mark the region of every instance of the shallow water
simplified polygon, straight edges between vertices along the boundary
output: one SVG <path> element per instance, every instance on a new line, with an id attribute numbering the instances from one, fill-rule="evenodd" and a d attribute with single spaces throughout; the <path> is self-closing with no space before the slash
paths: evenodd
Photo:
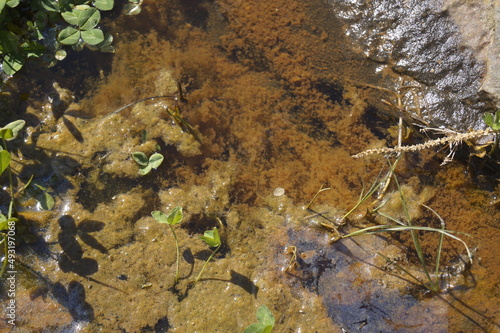
<path id="1" fill-rule="evenodd" d="M 255 321 L 255 310 L 264 303 L 275 314 L 277 332 L 396 331 L 402 332 L 491 331 L 498 329 L 498 274 L 500 262 L 496 255 L 499 237 L 498 186 L 488 172 L 476 172 L 475 165 L 458 160 L 440 167 L 446 153 L 423 151 L 405 155 L 395 169 L 414 224 L 440 228 L 440 219 L 416 203 L 430 205 L 446 223 L 446 229 L 468 233 L 474 238 L 464 238 L 474 253 L 471 269 L 458 269 L 465 252 L 460 242 L 445 242 L 441 265 L 453 272 L 443 283 L 445 293 L 432 297 L 408 276 L 377 254 L 382 253 L 416 276 L 423 276 L 408 233 L 363 236 L 331 243 L 335 233 L 319 224 L 334 224 L 357 203 L 360 193 L 367 190 L 387 163 L 381 155 L 356 160 L 350 156 L 371 147 L 395 146 L 397 120 L 383 115 L 372 101 L 395 97 L 365 86 L 397 81 L 393 73 L 380 79 L 376 64 L 350 48 L 342 23 L 326 15 L 325 8 L 315 2 L 261 1 L 173 2 L 166 4 L 146 3 L 140 16 L 117 19 L 115 30 L 120 32 L 114 58 L 69 59 L 64 73 L 55 68 L 39 79 L 40 90 L 31 93 L 22 116 L 29 126 L 17 169 L 22 180 L 35 173 L 35 181 L 49 187 L 56 198 L 56 207 L 50 212 L 38 211 L 28 197 L 20 214 L 36 237 L 20 245 L 17 303 L 17 331 L 90 332 L 239 332 Z M 113 115 L 105 116 L 122 106 L 145 97 L 177 93 L 176 82 L 182 83 L 188 103 L 180 105 L 181 116 L 195 128 L 202 142 L 176 124 L 165 109 L 175 102 L 163 98 L 141 103 Z M 180 282 L 174 287 L 176 253 L 174 239 L 168 226 L 158 224 L 149 214 L 154 210 L 168 211 L 177 206 L 184 207 L 184 223 L 175 227 L 181 251 Z M 194 287 L 190 286 L 211 252 L 198 237 L 219 223 L 221 219 L 223 247 Z M 135 151 L 163 153 L 165 162 L 145 177 L 138 174 L 139 167 L 129 155 Z M 367 214 L 371 199 L 339 227 L 341 234 L 383 221 Z M 394 184 L 387 192 L 386 214 L 405 219 Z M 419 235 L 428 263 L 435 259 L 437 237 L 433 232 Z M 90 62 L 95 70 L 82 84 L 76 65 Z M 48 89 L 55 80 L 62 87 L 49 93 L 62 103 L 48 103 Z M 320 193 L 309 211 L 306 207 L 322 185 L 331 188 Z M 29 79 L 19 79 L 19 93 L 27 92 Z M 274 195 L 276 188 L 284 188 L 284 195 Z M 422 139 L 413 135 L 405 145 Z"/>

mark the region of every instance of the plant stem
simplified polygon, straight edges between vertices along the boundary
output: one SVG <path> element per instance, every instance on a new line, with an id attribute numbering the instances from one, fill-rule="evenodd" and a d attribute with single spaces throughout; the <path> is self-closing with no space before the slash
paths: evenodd
<path id="1" fill-rule="evenodd" d="M 220 248 L 222 244 L 218 244 L 220 245 L 215 249 L 204 264 L 202 268 L 194 282 L 193 285 L 197 283 L 201 276 L 205 268 L 208 263 L 217 252 Z"/>
<path id="2" fill-rule="evenodd" d="M 173 234 L 175 240 L 176 246 L 176 266 L 175 283 L 173 284 L 177 284 L 179 279 L 179 271 L 180 253 L 179 246 L 177 237 L 172 225 L 169 224 L 169 226 Z"/>

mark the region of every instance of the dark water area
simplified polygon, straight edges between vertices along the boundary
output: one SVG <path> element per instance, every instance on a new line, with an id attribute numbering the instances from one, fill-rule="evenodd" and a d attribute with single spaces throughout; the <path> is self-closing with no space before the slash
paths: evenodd
<path id="1" fill-rule="evenodd" d="M 498 162 L 470 158 L 465 144 L 450 163 L 441 165 L 449 152 L 438 147 L 403 154 L 397 163 L 394 156 L 372 155 L 356 159 L 351 156 L 372 148 L 393 147 L 398 144 L 398 102 L 404 104 L 405 133 L 402 145 L 413 145 L 429 139 L 409 127 L 428 116 L 415 113 L 420 107 L 416 100 L 430 98 L 431 88 L 463 72 L 439 71 L 428 81 L 416 78 L 421 70 L 403 66 L 404 45 L 389 36 L 400 25 L 392 25 L 406 9 L 382 10 L 378 21 L 388 23 L 383 32 L 355 13 L 372 10 L 369 4 L 348 10 L 348 3 L 315 1 L 217 1 L 144 2 L 140 16 L 118 18 L 109 25 L 116 37 L 115 55 L 70 58 L 64 66 L 38 72 L 30 67 L 11 87 L 13 93 L 29 97 L 12 105 L 27 122 L 26 133 L 13 167 L 22 183 L 34 174 L 34 181 L 49 189 L 56 201 L 53 210 L 43 211 L 30 195 L 22 197 L 19 213 L 24 228 L 18 249 L 16 332 L 241 332 L 255 320 L 256 309 L 265 304 L 274 314 L 276 332 L 495 332 L 498 328 L 499 214 L 498 203 Z M 400 223 L 456 231 L 471 252 L 472 264 L 463 243 L 446 236 L 438 256 L 439 233 L 420 230 L 416 234 L 431 278 L 435 279 L 434 264 L 440 255 L 439 293 L 428 292 L 428 280 L 409 231 L 335 239 L 363 227 Z M 184 222 L 174 226 L 180 249 L 179 281 L 176 285 L 176 248 L 171 228 L 152 219 L 152 210 L 167 212 L 178 205 L 184 208 Z M 218 226 L 223 244 L 196 284 L 192 284 L 212 251 L 198 237 Z M 143 177 L 130 153 L 163 154 L 164 163 Z M 349 213 L 373 184 L 382 183 L 390 162 L 396 179 Z M 470 68 L 467 97 L 472 95 L 480 68 L 467 52 Z M 414 17 L 426 13 L 430 26 L 442 18 L 423 4 L 412 8 Z M 393 45 L 395 54 L 386 55 L 370 53 L 374 44 Z M 426 44 L 441 43 L 440 33 L 425 28 Z M 150 96 L 176 95 L 178 97 L 147 100 L 115 113 L 123 106 Z M 451 87 L 441 98 L 453 104 L 459 98 Z M 418 84 L 415 94 L 399 88 Z M 420 52 L 414 63 L 425 63 L 425 52 Z M 178 82 L 181 87 L 187 102 L 180 101 Z M 444 29 L 458 34 L 447 20 Z M 0 328 L 7 331 L 12 327 L 2 320 Z M 448 43 L 444 55 L 457 47 Z M 414 39 L 418 31 L 408 28 Z M 369 51 L 359 48 L 365 41 Z M 468 129 L 476 128 L 475 119 Z"/>

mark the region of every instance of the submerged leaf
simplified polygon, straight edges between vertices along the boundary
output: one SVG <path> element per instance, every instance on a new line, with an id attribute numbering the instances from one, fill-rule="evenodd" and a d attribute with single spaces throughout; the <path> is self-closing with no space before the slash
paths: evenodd
<path id="1" fill-rule="evenodd" d="M 132 158 L 140 165 L 143 166 L 147 166 L 149 162 L 147 157 L 144 153 L 140 152 L 135 152 L 131 153 Z"/>
<path id="2" fill-rule="evenodd" d="M 164 159 L 163 155 L 158 153 L 154 153 L 149 159 L 149 166 L 154 169 L 158 168 L 162 163 Z"/>
<path id="3" fill-rule="evenodd" d="M 168 215 L 167 215 L 160 211 L 153 211 L 151 214 L 155 220 L 159 222 L 160 223 L 166 223 L 170 225 L 174 225 L 179 223 L 181 222 L 183 217 L 182 209 L 183 208 L 178 206 L 174 208 L 170 211 Z"/>
<path id="4" fill-rule="evenodd" d="M 211 247 L 216 247 L 220 245 L 221 243 L 220 236 L 217 227 L 214 227 L 213 230 L 209 230 L 205 231 L 204 235 L 199 238 L 201 239 Z"/>
<path id="5" fill-rule="evenodd" d="M 182 222 L 183 216 L 182 207 L 178 206 L 177 206 L 170 211 L 167 217 L 167 223 L 171 225 L 174 225 Z"/>

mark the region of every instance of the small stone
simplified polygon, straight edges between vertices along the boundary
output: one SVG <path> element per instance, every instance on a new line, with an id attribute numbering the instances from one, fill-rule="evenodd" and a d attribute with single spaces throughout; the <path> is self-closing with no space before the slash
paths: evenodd
<path id="1" fill-rule="evenodd" d="M 273 191 L 274 196 L 278 197 L 283 195 L 285 194 L 285 190 L 283 188 L 279 187 L 277 187 L 274 191 L 274 193 Z"/>

